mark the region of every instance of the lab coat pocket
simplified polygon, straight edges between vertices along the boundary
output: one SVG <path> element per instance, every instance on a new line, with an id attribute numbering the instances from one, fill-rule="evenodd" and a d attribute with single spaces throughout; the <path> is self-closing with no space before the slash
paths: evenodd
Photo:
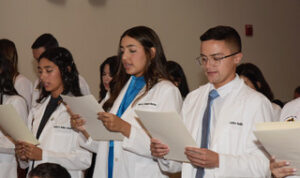
<path id="1" fill-rule="evenodd" d="M 230 121 L 226 128 L 224 128 L 224 134 L 222 134 L 222 139 L 221 139 L 223 143 L 221 144 L 222 146 L 227 148 L 223 150 L 228 150 L 228 152 L 237 153 L 241 150 L 240 148 L 243 144 L 242 145 L 243 139 L 243 132 L 242 134 L 243 128 L 243 123 L 236 122 L 234 121 Z"/>
<path id="2" fill-rule="evenodd" d="M 53 135 L 51 143 L 51 150 L 57 152 L 69 152 L 74 144 L 73 143 L 73 133 L 71 132 L 75 132 L 71 129 L 73 128 L 57 125 L 55 125 L 53 129 Z"/>

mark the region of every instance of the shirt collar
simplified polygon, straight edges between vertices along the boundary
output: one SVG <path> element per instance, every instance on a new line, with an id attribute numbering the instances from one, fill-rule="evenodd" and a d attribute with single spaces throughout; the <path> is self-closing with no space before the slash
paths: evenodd
<path id="1" fill-rule="evenodd" d="M 236 74 L 235 78 L 228 83 L 221 87 L 217 89 L 216 89 L 218 93 L 221 98 L 223 98 L 234 89 L 237 84 L 238 82 L 239 84 L 239 80 L 240 80 L 238 75 Z M 211 84 L 210 90 L 211 90 L 215 89 L 215 87 Z"/>

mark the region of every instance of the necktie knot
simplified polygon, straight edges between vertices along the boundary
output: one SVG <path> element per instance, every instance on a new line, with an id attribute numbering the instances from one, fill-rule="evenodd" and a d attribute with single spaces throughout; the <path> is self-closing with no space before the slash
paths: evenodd
<path id="1" fill-rule="evenodd" d="M 217 91 L 217 90 L 214 89 L 210 91 L 209 94 L 209 100 L 211 101 L 218 97 L 219 95 Z"/>

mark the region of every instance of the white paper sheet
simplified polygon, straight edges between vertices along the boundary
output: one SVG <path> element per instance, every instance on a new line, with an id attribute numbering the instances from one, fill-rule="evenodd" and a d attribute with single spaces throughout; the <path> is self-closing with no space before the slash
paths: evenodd
<path id="1" fill-rule="evenodd" d="M 260 123 L 256 125 L 256 131 L 253 132 L 259 140 L 263 145 L 270 155 L 275 156 L 277 160 L 285 160 L 291 163 L 290 167 L 296 168 L 297 170 L 296 174 L 300 176 L 300 143 L 298 140 L 300 137 L 300 122 L 269 122 L 267 123 Z"/>
<path id="2" fill-rule="evenodd" d="M 178 113 L 174 112 L 154 112 L 137 110 L 135 111 L 139 118 L 138 118 L 142 123 L 149 133 L 151 137 L 156 138 L 162 141 L 162 143 L 166 144 L 170 147 L 170 152 L 164 157 L 167 159 L 174 160 L 184 162 L 189 162 L 189 161 L 184 153 L 186 146 L 198 147 L 195 141 L 192 137 L 187 129 L 184 124 Z"/>
<path id="3" fill-rule="evenodd" d="M 86 95 L 84 96 L 78 97 L 62 96 L 64 102 L 66 102 L 74 114 L 78 114 L 86 120 L 85 128 L 90 135 L 93 140 L 103 141 L 114 140 L 123 140 L 124 136 L 120 133 L 116 132 L 111 132 L 106 129 L 103 124 L 102 121 L 98 120 L 98 116 L 97 113 L 100 112 L 104 112 L 104 111 L 97 101 L 93 95 Z"/>
<path id="4" fill-rule="evenodd" d="M 10 136 L 15 140 L 25 141 L 26 142 L 36 145 L 39 143 L 37 139 L 35 138 L 26 125 L 16 110 L 13 105 L 9 104 L 7 105 L 0 105 L 0 127 Z"/>

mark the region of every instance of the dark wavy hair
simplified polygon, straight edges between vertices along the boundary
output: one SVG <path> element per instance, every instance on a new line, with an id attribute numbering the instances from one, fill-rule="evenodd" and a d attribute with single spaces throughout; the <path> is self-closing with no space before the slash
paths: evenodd
<path id="1" fill-rule="evenodd" d="M 13 77 L 15 77 L 19 74 L 18 69 L 18 55 L 16 47 L 13 41 L 11 41 L 7 39 L 1 39 L 0 42 L 0 53 L 7 59 L 11 61 L 13 67 L 12 71 Z"/>
<path id="2" fill-rule="evenodd" d="M 37 166 L 33 169 L 30 171 L 29 176 L 31 178 L 35 177 L 46 178 L 71 178 L 71 176 L 66 169 L 62 166 L 58 164 L 54 163 L 44 163 Z"/>
<path id="3" fill-rule="evenodd" d="M 244 76 L 248 78 L 252 83 L 257 91 L 261 93 L 267 97 L 270 101 L 273 101 L 274 97 L 273 93 L 270 88 L 261 71 L 257 66 L 251 63 L 244 63 L 242 64 L 241 64 L 237 67 L 236 72 L 239 76 Z"/>
<path id="4" fill-rule="evenodd" d="M 178 83 L 178 87 L 181 93 L 182 97 L 186 97 L 186 96 L 189 92 L 189 88 L 187 82 L 185 74 L 182 68 L 177 62 L 173 61 L 167 61 L 167 71 L 170 76 L 174 82 Z"/>
<path id="5" fill-rule="evenodd" d="M 41 59 L 45 58 L 53 63 L 58 66 L 62 78 L 64 91 L 63 90 L 62 94 L 66 94 L 70 93 L 75 96 L 82 96 L 81 89 L 80 91 L 79 83 L 78 72 L 75 64 L 74 63 L 72 55 L 66 48 L 60 47 L 56 47 L 58 48 L 52 48 L 47 50 L 39 57 L 38 61 L 39 63 Z M 39 99 L 36 101 L 39 103 L 46 97 L 50 95 L 50 92 L 47 92 L 43 86 L 42 89 Z"/>
<path id="6" fill-rule="evenodd" d="M 105 65 L 109 65 L 110 75 L 113 79 L 117 71 L 119 63 L 118 56 L 112 56 L 108 58 L 100 65 L 99 71 L 100 69 L 100 87 L 99 98 L 99 102 L 101 102 L 104 98 L 105 97 L 107 92 L 104 86 L 102 78 L 104 70 Z M 110 88 L 114 88 L 113 87 L 110 82 Z"/>
<path id="7" fill-rule="evenodd" d="M 143 47 L 146 55 L 147 61 L 145 66 L 143 75 L 146 82 L 146 89 L 144 93 L 133 102 L 133 105 L 141 98 L 157 83 L 162 79 L 170 80 L 165 68 L 167 61 L 163 49 L 162 45 L 158 36 L 151 28 L 144 26 L 137 26 L 127 30 L 121 35 L 120 39 L 118 52 L 118 56 L 120 60 L 122 59 L 121 44 L 121 40 L 126 36 L 130 37 L 138 41 Z M 131 75 L 127 74 L 123 66 L 124 65 L 119 65 L 117 73 L 115 78 L 111 82 L 114 86 L 111 90 L 111 95 L 109 99 L 104 103 L 103 107 L 105 111 L 108 111 L 112 106 L 114 102 L 118 96 L 120 92 L 128 80 Z M 151 56 L 151 48 L 155 48 L 155 56 Z"/>

